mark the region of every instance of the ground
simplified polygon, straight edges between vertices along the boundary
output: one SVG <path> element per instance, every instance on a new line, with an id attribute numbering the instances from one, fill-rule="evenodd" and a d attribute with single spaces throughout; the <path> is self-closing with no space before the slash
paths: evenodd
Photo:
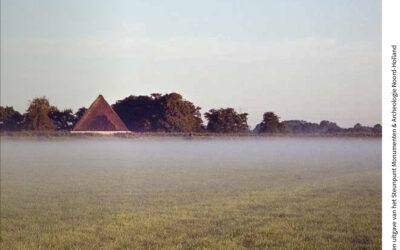
<path id="1" fill-rule="evenodd" d="M 81 169 L 73 167 L 53 168 L 49 165 L 30 168 L 27 161 L 26 166 L 12 167 L 2 166 L 1 213 L 1 249 L 266 249 L 381 249 L 381 176 L 380 165 L 361 168 L 340 167 L 332 169 L 306 165 L 273 167 L 260 165 L 227 167 L 216 165 L 205 167 L 190 166 L 134 168 L 113 166 L 89 167 Z"/>

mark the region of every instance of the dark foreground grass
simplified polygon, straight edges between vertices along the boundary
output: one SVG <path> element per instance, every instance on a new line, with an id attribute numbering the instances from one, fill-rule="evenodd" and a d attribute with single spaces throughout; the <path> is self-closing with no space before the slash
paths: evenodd
<path id="1" fill-rule="evenodd" d="M 381 180 L 380 167 L 354 168 L 338 168 L 333 171 L 300 165 L 296 168 L 288 167 L 251 166 L 226 168 L 219 166 L 180 168 L 140 168 L 132 169 L 124 167 L 75 169 L 74 167 L 58 169 L 36 166 L 34 170 L 27 167 L 2 167 L 1 212 L 1 249 L 267 249 L 381 249 Z"/>
<path id="2" fill-rule="evenodd" d="M 119 194 L 107 193 L 100 184 L 97 189 L 102 194 L 96 195 L 96 187 L 87 187 L 74 195 L 61 188 L 45 194 L 33 194 L 37 186 L 27 183 L 25 187 L 14 187 L 12 191 L 5 187 L 2 196 L 2 249 L 147 249 L 178 249 L 201 248 L 209 249 L 270 248 L 313 249 L 341 249 L 380 248 L 381 240 L 381 211 L 380 202 L 381 198 L 377 173 L 370 172 L 349 176 L 336 176 L 336 180 L 320 178 L 316 180 L 306 179 L 288 180 L 275 187 L 256 191 L 233 191 L 230 196 L 229 190 L 220 191 L 222 194 L 213 194 L 207 189 L 170 191 L 150 190 L 140 195 L 137 201 L 129 201 L 129 193 Z"/>

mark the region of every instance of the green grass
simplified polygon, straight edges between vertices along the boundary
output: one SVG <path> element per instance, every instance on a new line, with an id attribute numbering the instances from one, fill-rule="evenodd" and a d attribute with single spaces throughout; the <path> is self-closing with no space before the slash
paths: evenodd
<path id="1" fill-rule="evenodd" d="M 323 170 L 317 167 L 301 166 L 294 168 L 285 165 L 280 168 L 265 166 L 234 167 L 230 168 L 211 166 L 204 168 L 153 168 L 87 168 L 82 170 L 71 168 L 51 169 L 45 166 L 35 166 L 35 170 L 25 166 L 10 168 L 2 165 L 1 212 L 1 249 L 266 249 L 381 249 L 381 175 L 379 166 L 360 169 L 337 168 L 333 171 Z"/>

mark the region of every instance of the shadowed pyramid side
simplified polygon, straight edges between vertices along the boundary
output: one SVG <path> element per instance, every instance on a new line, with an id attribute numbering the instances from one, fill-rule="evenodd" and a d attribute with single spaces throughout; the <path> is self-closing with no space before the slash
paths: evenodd
<path id="1" fill-rule="evenodd" d="M 128 132 L 128 130 L 123 122 L 116 113 L 105 100 L 102 95 L 99 95 L 75 126 L 73 131 L 124 131 Z"/>

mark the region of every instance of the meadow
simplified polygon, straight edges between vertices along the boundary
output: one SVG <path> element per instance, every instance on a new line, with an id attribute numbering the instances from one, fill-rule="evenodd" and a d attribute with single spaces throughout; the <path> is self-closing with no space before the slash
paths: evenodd
<path id="1" fill-rule="evenodd" d="M 1 249 L 381 249 L 381 140 L 377 138 L 216 138 L 195 139 L 173 138 L 62 138 L 58 139 L 12 138 L 1 137 Z"/>

